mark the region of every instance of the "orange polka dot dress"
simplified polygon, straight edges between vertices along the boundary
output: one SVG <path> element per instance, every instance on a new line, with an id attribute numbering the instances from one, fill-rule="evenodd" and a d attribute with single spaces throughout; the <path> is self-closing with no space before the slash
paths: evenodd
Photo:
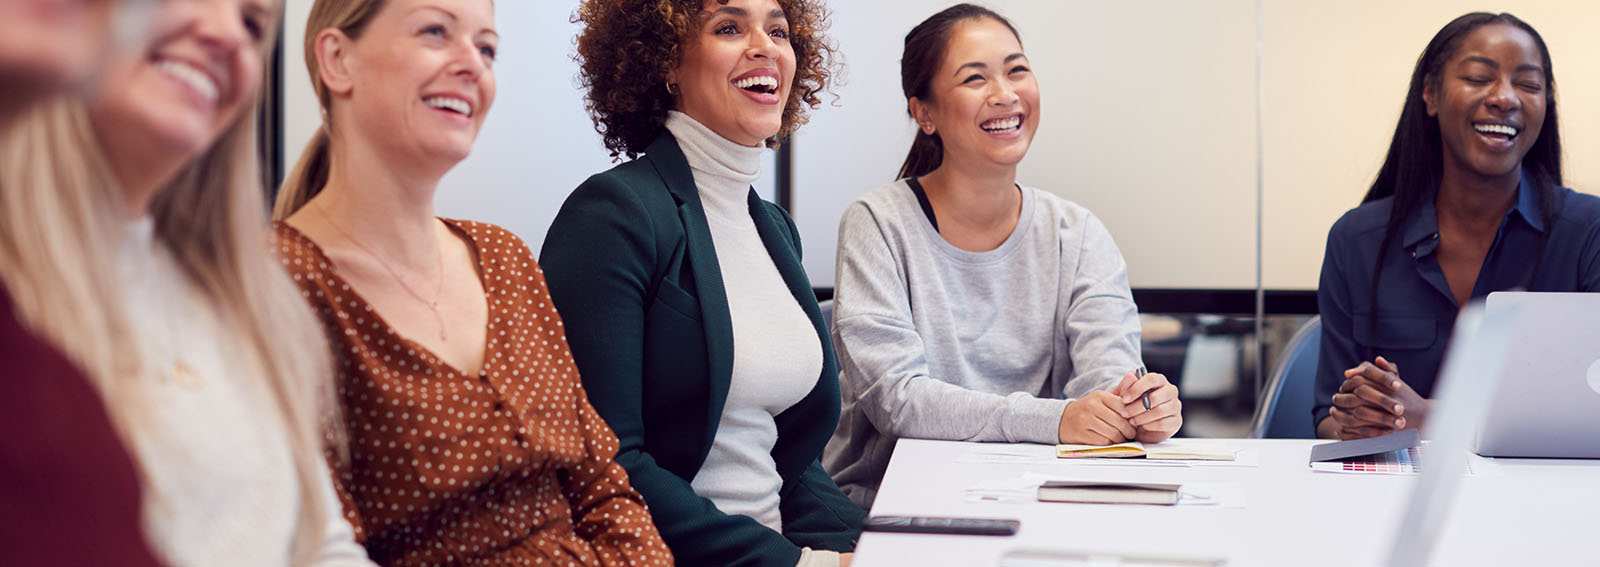
<path id="1" fill-rule="evenodd" d="M 614 462 L 619 441 L 587 401 L 558 315 L 548 297 L 544 276 L 525 243 L 508 231 L 490 224 L 445 220 L 475 245 L 490 313 L 483 371 L 467 376 L 395 332 L 338 274 L 336 268 L 311 240 L 283 222 L 274 226 L 282 261 L 328 331 L 337 359 L 340 397 L 348 441 L 348 459 L 328 453 L 345 513 L 373 561 L 392 567 L 435 565 L 557 566 L 672 565 L 672 559 L 640 495 L 631 487 L 624 469 Z"/>

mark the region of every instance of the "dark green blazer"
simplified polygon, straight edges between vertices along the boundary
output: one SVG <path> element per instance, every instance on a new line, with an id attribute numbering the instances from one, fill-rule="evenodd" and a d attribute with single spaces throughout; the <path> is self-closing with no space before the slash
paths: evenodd
<path id="1" fill-rule="evenodd" d="M 784 211 L 750 193 L 750 212 L 762 240 L 783 279 L 812 322 L 823 349 L 823 369 L 814 389 L 798 403 L 775 417 L 779 437 L 771 453 L 783 482 L 780 494 L 784 533 L 774 532 L 747 516 L 725 514 L 692 490 L 690 482 L 703 465 L 715 437 L 731 379 L 734 343 L 728 304 L 709 227 L 688 162 L 672 135 L 664 134 L 648 147 L 644 156 L 587 179 L 565 202 L 545 238 L 540 260 L 552 298 L 560 314 L 589 399 L 621 440 L 617 461 L 628 471 L 633 486 L 645 497 L 656 524 L 680 565 L 794 567 L 802 547 L 851 552 L 865 513 L 846 498 L 817 462 L 838 421 L 840 402 L 836 359 L 808 278 L 802 269 L 799 237 L 792 220 Z"/>

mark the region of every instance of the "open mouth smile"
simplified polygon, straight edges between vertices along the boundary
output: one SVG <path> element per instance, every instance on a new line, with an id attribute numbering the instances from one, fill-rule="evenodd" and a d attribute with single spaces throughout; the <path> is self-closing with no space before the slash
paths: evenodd
<path id="1" fill-rule="evenodd" d="M 1472 125 L 1474 130 L 1486 143 L 1492 149 L 1499 151 L 1505 151 L 1512 148 L 1515 140 L 1522 131 L 1521 127 L 1511 124 L 1495 122 L 1474 122 Z"/>
<path id="2" fill-rule="evenodd" d="M 457 114 L 469 118 L 473 116 L 473 106 L 471 102 L 454 96 L 430 96 L 423 99 L 424 104 L 430 107 L 443 111 Z"/>
<path id="3" fill-rule="evenodd" d="M 980 128 L 988 133 L 996 135 L 1007 135 L 1016 133 L 1020 131 L 1025 120 L 1025 116 L 1021 113 L 1012 115 L 995 118 L 986 121 L 980 124 Z"/>
<path id="4" fill-rule="evenodd" d="M 737 77 L 729 83 L 747 97 L 758 103 L 768 105 L 774 105 L 782 102 L 779 94 L 781 82 L 781 78 L 775 69 L 763 68 L 752 70 Z"/>

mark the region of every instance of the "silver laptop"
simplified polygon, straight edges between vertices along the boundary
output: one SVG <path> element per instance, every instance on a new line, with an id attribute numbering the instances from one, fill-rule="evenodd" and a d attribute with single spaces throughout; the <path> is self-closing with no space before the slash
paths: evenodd
<path id="1" fill-rule="evenodd" d="M 1499 376 L 1498 385 L 1476 438 L 1475 453 L 1495 457 L 1600 458 L 1600 294 L 1528 292 L 1498 292 L 1489 294 L 1486 307 L 1491 311 L 1515 306 L 1521 313 L 1507 347 L 1509 354 Z"/>
<path id="2" fill-rule="evenodd" d="M 1388 567 L 1412 567 L 1426 564 L 1449 516 L 1457 486 L 1468 470 L 1467 456 L 1478 424 L 1493 401 L 1504 366 L 1511 357 L 1509 345 L 1524 317 L 1519 305 L 1495 305 L 1491 310 L 1480 304 L 1472 304 L 1459 314 L 1445 357 L 1434 396 L 1435 405 L 1422 436 L 1431 442 L 1404 516 L 1390 548 Z"/>

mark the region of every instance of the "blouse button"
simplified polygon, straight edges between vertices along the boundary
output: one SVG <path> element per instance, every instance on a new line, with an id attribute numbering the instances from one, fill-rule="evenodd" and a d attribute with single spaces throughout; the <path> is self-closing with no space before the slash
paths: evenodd
<path id="1" fill-rule="evenodd" d="M 495 401 L 493 405 L 493 410 L 496 412 L 500 412 L 506 410 L 506 405 L 501 401 Z"/>

